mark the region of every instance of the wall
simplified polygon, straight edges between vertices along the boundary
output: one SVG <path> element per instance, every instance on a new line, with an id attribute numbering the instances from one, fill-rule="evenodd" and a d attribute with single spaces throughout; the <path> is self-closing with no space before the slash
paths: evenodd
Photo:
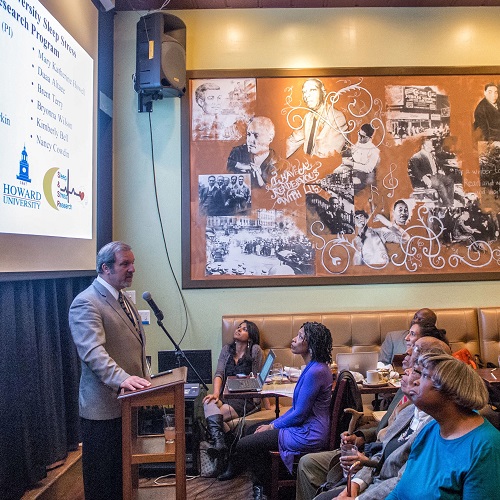
<path id="1" fill-rule="evenodd" d="M 187 69 L 421 66 L 455 66 L 500 65 L 499 7 L 483 8 L 275 9 L 192 11 L 172 11 L 187 24 Z M 139 308 L 146 308 L 141 293 L 148 289 L 165 314 L 165 326 L 178 342 L 186 325 L 182 311 L 183 305 L 167 260 L 156 212 L 149 132 L 149 115 L 137 113 L 137 96 L 133 89 L 132 75 L 135 71 L 135 24 L 144 12 L 118 12 L 115 22 L 114 119 L 114 238 L 128 241 L 135 250 L 137 271 L 133 287 L 137 292 Z M 243 289 L 183 290 L 189 314 L 189 324 L 182 348 L 212 349 L 215 363 L 221 346 L 221 314 L 308 312 L 377 309 L 498 306 L 500 283 L 486 282 L 331 286 Z M 168 250 L 175 275 L 181 281 L 181 202 L 180 99 L 169 99 L 155 103 L 151 118 L 158 197 Z M 157 349 L 170 349 L 171 345 L 154 322 L 147 328 L 148 353 L 152 355 L 155 367 Z"/>

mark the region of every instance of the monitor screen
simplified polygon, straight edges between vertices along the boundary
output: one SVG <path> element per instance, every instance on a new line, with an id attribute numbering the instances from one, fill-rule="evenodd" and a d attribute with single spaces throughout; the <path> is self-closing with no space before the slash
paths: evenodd
<path id="1" fill-rule="evenodd" d="M 212 365 L 211 350 L 184 350 L 185 355 L 201 377 L 204 383 L 208 384 L 212 384 Z M 181 366 L 188 366 L 187 383 L 200 383 L 200 381 L 194 372 L 182 356 L 176 356 L 176 351 L 172 350 L 167 350 L 163 351 L 158 351 L 158 370 L 161 372 Z"/>

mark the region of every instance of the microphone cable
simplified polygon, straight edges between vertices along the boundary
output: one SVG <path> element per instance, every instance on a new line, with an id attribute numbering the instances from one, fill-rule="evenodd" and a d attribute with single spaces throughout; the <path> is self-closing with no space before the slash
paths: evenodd
<path id="1" fill-rule="evenodd" d="M 151 112 L 148 112 L 149 126 L 151 149 L 151 157 L 155 200 L 162 238 L 169 268 L 175 282 L 178 291 L 182 301 L 185 326 L 181 338 L 178 343 L 180 346 L 187 332 L 189 322 L 189 318 L 186 301 L 181 288 L 174 272 L 170 258 L 163 225 L 159 203 L 156 176 L 154 153 L 154 145 L 152 128 L 151 117 Z"/>

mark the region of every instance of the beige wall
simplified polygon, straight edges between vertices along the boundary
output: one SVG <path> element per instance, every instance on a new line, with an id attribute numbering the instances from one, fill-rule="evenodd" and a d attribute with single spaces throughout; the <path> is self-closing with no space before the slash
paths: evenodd
<path id="1" fill-rule="evenodd" d="M 459 66 L 500 65 L 499 7 L 486 8 L 286 9 L 171 11 L 187 24 L 187 69 L 418 66 Z M 140 295 L 148 289 L 165 314 L 165 326 L 178 342 L 185 327 L 182 302 L 167 261 L 156 210 L 150 144 L 148 114 L 137 112 L 137 96 L 133 89 L 132 75 L 135 71 L 135 25 L 142 13 L 117 12 L 115 28 L 114 148 L 114 238 L 128 241 L 134 247 L 137 271 L 133 287 L 137 292 L 139 308 L 147 308 Z M 189 324 L 182 348 L 213 349 L 214 363 L 221 347 L 221 314 L 272 313 L 384 309 L 499 306 L 500 285 L 495 282 L 465 282 L 459 283 L 365 285 L 244 289 L 183 290 L 189 316 Z M 181 282 L 181 198 L 180 99 L 168 99 L 155 103 L 151 116 L 158 196 L 168 250 L 176 278 Z M 155 366 L 157 349 L 171 349 L 170 343 L 154 322 L 146 328 L 148 340 L 148 354 L 152 354 Z"/>

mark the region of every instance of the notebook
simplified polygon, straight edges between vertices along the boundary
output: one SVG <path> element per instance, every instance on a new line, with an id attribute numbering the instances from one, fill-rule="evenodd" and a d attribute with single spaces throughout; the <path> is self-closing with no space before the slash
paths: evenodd
<path id="1" fill-rule="evenodd" d="M 270 350 L 261 371 L 256 378 L 229 378 L 226 383 L 228 392 L 261 392 L 263 387 L 275 359 L 275 354 L 273 350 Z"/>
<path id="2" fill-rule="evenodd" d="M 338 353 L 336 357 L 336 363 L 337 363 L 339 372 L 342 370 L 347 369 L 354 372 L 359 372 L 365 377 L 368 370 L 373 370 L 377 369 L 378 357 L 378 352 L 354 352 L 352 353 Z"/>

